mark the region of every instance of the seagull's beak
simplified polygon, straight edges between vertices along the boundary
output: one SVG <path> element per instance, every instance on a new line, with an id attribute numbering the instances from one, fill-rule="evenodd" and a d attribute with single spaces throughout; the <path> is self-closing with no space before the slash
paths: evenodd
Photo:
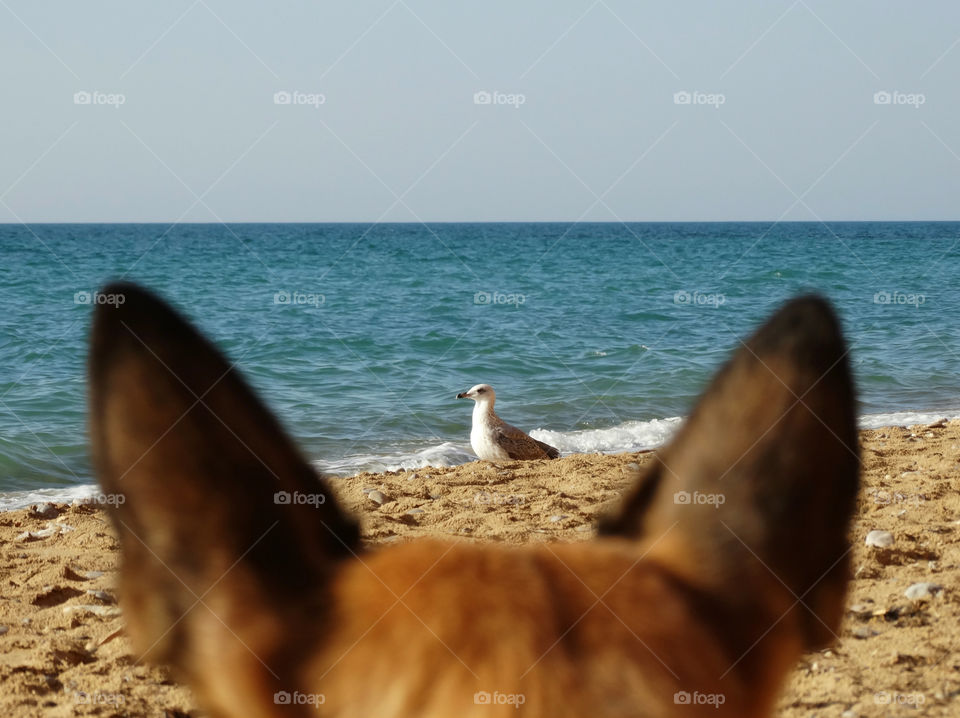
<path id="1" fill-rule="evenodd" d="M 456 398 L 459 399 L 465 398 L 469 398 L 469 396 L 467 392 L 461 392 L 456 395 Z"/>

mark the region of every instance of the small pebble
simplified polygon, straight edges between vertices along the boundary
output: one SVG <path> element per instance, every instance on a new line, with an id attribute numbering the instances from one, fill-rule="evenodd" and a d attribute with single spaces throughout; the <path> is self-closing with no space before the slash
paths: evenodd
<path id="1" fill-rule="evenodd" d="M 0 625 L 0 636 L 4 635 L 5 634 L 9 631 L 9 627 L 5 625 Z"/>
<path id="2" fill-rule="evenodd" d="M 68 524 L 57 524 L 59 525 L 49 526 L 40 530 L 31 532 L 31 531 L 24 532 L 16 536 L 15 541 L 31 541 L 66 533 L 76 529 Z"/>
<path id="3" fill-rule="evenodd" d="M 407 511 L 405 515 L 416 515 L 423 514 L 424 510 L 420 508 L 414 508 Z"/>
<path id="4" fill-rule="evenodd" d="M 102 577 L 105 573 L 102 571 L 88 571 L 83 574 L 84 577 L 88 579 L 94 579 Z"/>
<path id="5" fill-rule="evenodd" d="M 87 593 L 96 599 L 104 603 L 108 604 L 112 604 L 116 602 L 114 598 L 107 592 L 103 590 L 88 590 Z"/>
<path id="6" fill-rule="evenodd" d="M 894 545 L 894 537 L 891 532 L 882 530 L 872 530 L 866 535 L 865 543 L 867 546 L 871 546 L 879 548 L 888 548 Z"/>
<path id="7" fill-rule="evenodd" d="M 367 495 L 370 500 L 379 505 L 382 505 L 388 501 L 387 497 L 379 490 L 371 490 Z"/>
<path id="8" fill-rule="evenodd" d="M 589 524 L 583 524 L 579 526 L 574 530 L 579 531 L 581 532 L 588 531 L 590 531 L 593 527 Z"/>
<path id="9" fill-rule="evenodd" d="M 548 519 L 552 522 L 558 522 L 569 517 L 566 515 L 553 515 Z"/>
<path id="10" fill-rule="evenodd" d="M 637 462 L 632 462 L 625 465 L 624 471 L 628 473 L 634 473 L 640 471 L 640 466 Z"/>
<path id="11" fill-rule="evenodd" d="M 47 519 L 54 519 L 58 517 L 60 512 L 54 504 L 49 502 L 42 504 L 33 506 L 31 512 L 31 517 L 35 517 Z"/>
<path id="12" fill-rule="evenodd" d="M 904 593 L 907 598 L 915 601 L 924 601 L 931 600 L 935 595 L 943 590 L 943 587 L 937 584 L 928 582 L 919 582 L 910 586 Z"/>
<path id="13" fill-rule="evenodd" d="M 855 638 L 860 639 L 866 639 L 871 637 L 871 630 L 866 626 L 857 626 L 852 630 L 852 634 Z"/>

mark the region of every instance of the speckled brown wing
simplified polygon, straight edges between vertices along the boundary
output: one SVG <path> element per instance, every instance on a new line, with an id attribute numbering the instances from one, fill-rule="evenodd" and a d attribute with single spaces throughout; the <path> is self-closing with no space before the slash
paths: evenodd
<path id="1" fill-rule="evenodd" d="M 559 452 L 556 448 L 535 439 L 518 429 L 508 424 L 503 424 L 495 429 L 495 439 L 498 445 L 505 450 L 510 458 L 518 460 L 551 459 L 559 457 Z"/>

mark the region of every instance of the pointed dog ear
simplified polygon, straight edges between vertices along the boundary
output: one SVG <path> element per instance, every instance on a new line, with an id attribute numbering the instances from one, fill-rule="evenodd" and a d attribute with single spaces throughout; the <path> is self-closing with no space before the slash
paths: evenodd
<path id="1" fill-rule="evenodd" d="M 840 621 L 849 566 L 847 533 L 859 485 L 859 452 L 854 391 L 845 345 L 836 317 L 826 301 L 810 295 L 790 301 L 749 339 L 715 378 L 673 441 L 661 450 L 637 485 L 629 492 L 619 510 L 602 522 L 601 533 L 646 541 L 669 553 L 671 565 L 680 573 L 710 582 L 712 591 L 749 585 L 748 571 L 772 573 L 808 610 L 803 620 L 809 649 L 829 643 Z"/>
<path id="2" fill-rule="evenodd" d="M 164 302 L 133 284 L 113 284 L 102 291 L 123 298 L 117 306 L 97 305 L 94 315 L 90 359 L 90 428 L 94 463 L 104 492 L 117 496 L 111 515 L 122 547 L 121 599 L 129 606 L 128 629 L 138 650 L 151 649 L 151 658 L 176 663 L 177 656 L 189 654 L 194 631 L 192 609 L 203 596 L 272 594 L 274 600 L 263 605 L 283 605 L 277 595 L 291 599 L 325 579 L 337 561 L 358 549 L 358 525 L 339 508 L 326 480 L 318 476 L 236 370 L 214 347 Z"/>

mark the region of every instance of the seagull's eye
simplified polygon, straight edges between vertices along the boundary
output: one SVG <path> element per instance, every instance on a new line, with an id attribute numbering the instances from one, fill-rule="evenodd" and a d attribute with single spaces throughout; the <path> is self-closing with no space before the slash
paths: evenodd
<path id="1" fill-rule="evenodd" d="M 478 389 L 478 392 L 476 393 L 484 393 L 485 391 L 485 389 Z"/>

